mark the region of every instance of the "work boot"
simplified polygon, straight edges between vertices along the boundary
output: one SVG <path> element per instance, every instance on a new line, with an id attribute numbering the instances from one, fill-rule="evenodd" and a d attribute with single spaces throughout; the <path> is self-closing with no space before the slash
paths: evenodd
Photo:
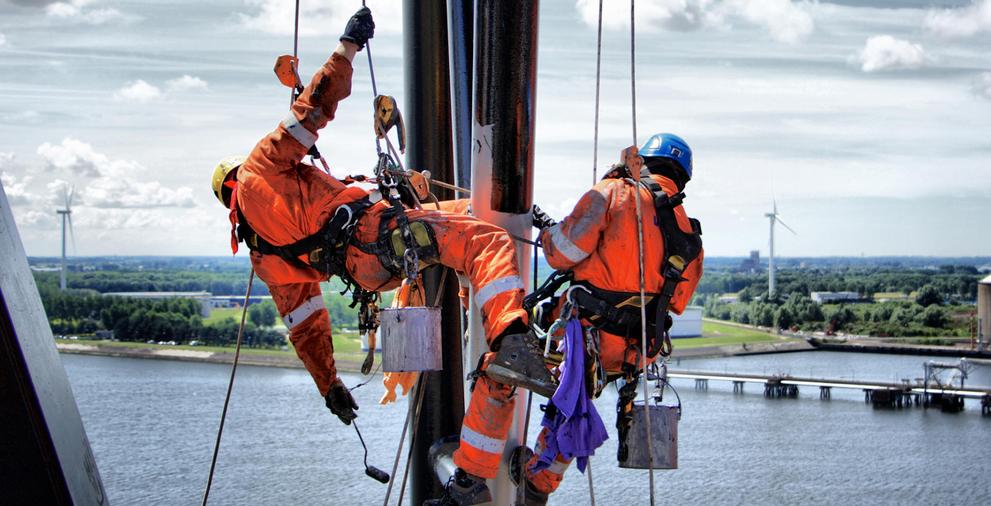
<path id="1" fill-rule="evenodd" d="M 520 485 L 528 463 L 534 454 L 533 450 L 526 446 L 518 446 L 512 451 L 509 463 L 509 476 L 512 483 L 518 486 Z"/>
<path id="2" fill-rule="evenodd" d="M 542 352 L 538 345 L 535 337 L 531 332 L 505 335 L 501 340 L 495 359 L 490 363 L 485 371 L 486 375 L 497 382 L 507 385 L 525 388 L 544 397 L 551 398 L 557 387 L 557 382 L 546 366 Z"/>
<path id="3" fill-rule="evenodd" d="M 492 501 L 492 495 L 484 479 L 467 473 L 459 468 L 449 480 L 441 497 L 425 501 L 422 506 L 463 506 L 484 504 Z"/>
<path id="4" fill-rule="evenodd" d="M 538 491 L 531 482 L 527 481 L 525 485 L 524 496 L 524 506 L 544 506 L 548 503 L 549 494 Z"/>
<path id="5" fill-rule="evenodd" d="M 518 446 L 511 454 L 509 466 L 509 475 L 510 479 L 514 485 L 524 487 L 524 501 L 521 506 L 543 506 L 547 504 L 549 494 L 541 492 L 534 487 L 532 483 L 528 480 L 521 484 L 521 480 L 525 472 L 526 465 L 534 454 L 532 450 L 525 446 Z"/>

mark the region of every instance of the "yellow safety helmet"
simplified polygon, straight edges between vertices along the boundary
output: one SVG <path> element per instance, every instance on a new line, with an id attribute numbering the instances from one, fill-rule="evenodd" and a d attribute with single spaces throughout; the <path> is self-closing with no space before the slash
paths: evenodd
<path id="1" fill-rule="evenodd" d="M 225 182 L 230 173 L 240 167 L 247 158 L 244 156 L 237 155 L 230 156 L 222 160 L 215 168 L 212 177 L 212 190 L 217 199 L 226 207 L 228 207 L 228 203 L 224 201 L 222 189 Z"/>

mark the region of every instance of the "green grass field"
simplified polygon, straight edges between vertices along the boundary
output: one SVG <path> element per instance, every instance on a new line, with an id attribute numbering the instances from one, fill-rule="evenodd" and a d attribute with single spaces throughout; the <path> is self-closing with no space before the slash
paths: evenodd
<path id="1" fill-rule="evenodd" d="M 675 346 L 682 349 L 728 345 L 733 345 L 784 340 L 780 336 L 752 329 L 710 321 L 703 321 L 703 336 L 699 338 L 681 339 L 675 340 Z"/>
<path id="2" fill-rule="evenodd" d="M 210 315 L 203 320 L 204 324 L 208 325 L 218 323 L 226 318 L 230 318 L 236 321 L 240 321 L 242 309 L 240 308 L 216 308 L 211 310 Z"/>

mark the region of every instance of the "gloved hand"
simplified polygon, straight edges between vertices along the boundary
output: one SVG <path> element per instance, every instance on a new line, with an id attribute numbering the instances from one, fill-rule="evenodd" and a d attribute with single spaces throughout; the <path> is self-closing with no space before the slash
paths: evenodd
<path id="1" fill-rule="evenodd" d="M 358 406 L 347 388 L 339 378 L 332 385 L 329 392 L 325 398 L 326 405 L 345 425 L 349 425 L 358 415 L 353 411 L 358 409 Z"/>
<path id="2" fill-rule="evenodd" d="M 537 205 L 533 205 L 532 210 L 532 220 L 533 226 L 539 230 L 543 230 L 550 227 L 554 226 L 557 222 L 541 210 Z"/>
<path id="3" fill-rule="evenodd" d="M 363 49 L 368 40 L 373 38 L 375 25 L 370 10 L 366 7 L 362 7 L 350 18 L 342 36 L 339 40 L 353 43 L 358 46 L 358 50 Z"/>

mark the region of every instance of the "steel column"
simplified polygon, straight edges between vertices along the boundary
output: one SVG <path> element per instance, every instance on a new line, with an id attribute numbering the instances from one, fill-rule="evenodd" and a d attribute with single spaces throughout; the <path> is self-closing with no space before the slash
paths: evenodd
<path id="1" fill-rule="evenodd" d="M 531 234 L 531 219 L 529 212 L 532 202 L 537 55 L 538 0 L 505 1 L 491 0 L 477 0 L 475 8 L 475 27 L 472 129 L 472 209 L 475 216 L 501 226 L 514 235 L 529 238 Z M 516 499 L 516 489 L 508 478 L 508 455 L 516 446 L 524 444 L 522 423 L 525 416 L 527 393 L 519 389 L 513 426 L 508 436 L 503 462 L 497 479 L 488 481 L 496 504 L 514 504 Z M 472 301 L 469 349 L 466 354 L 466 362 L 474 364 L 478 357 L 488 350 L 483 333 L 479 308 Z M 531 249 L 528 244 L 517 242 L 517 255 L 524 284 L 528 285 Z"/>
<path id="2" fill-rule="evenodd" d="M 458 185 L 464 188 L 471 188 L 471 133 L 472 77 L 473 73 L 472 60 L 473 56 L 474 0 L 448 0 L 448 26 L 451 69 L 451 86 L 453 107 L 454 125 L 456 180 Z M 466 198 L 469 196 L 459 194 L 458 198 Z"/>
<path id="3" fill-rule="evenodd" d="M 407 0 L 403 2 L 404 30 L 405 94 L 407 101 L 404 111 L 408 143 L 406 158 L 406 167 L 418 170 L 430 170 L 433 177 L 441 181 L 453 183 L 455 178 L 452 138 L 450 78 L 448 60 L 447 15 L 444 3 Z M 416 436 L 411 445 L 410 495 L 412 504 L 421 504 L 425 500 L 439 495 L 442 488 L 434 476 L 428 457 L 428 450 L 434 441 L 443 437 L 459 434 L 464 413 L 461 356 L 461 327 L 462 313 L 458 293 L 458 278 L 449 272 L 445 282 L 440 304 L 442 308 L 442 335 L 445 367 L 443 371 L 425 373 L 422 413 L 410 437 Z M 441 281 L 441 268 L 431 268 L 424 272 L 428 304 L 433 304 Z M 450 191 L 433 188 L 440 200 L 454 198 Z"/>

